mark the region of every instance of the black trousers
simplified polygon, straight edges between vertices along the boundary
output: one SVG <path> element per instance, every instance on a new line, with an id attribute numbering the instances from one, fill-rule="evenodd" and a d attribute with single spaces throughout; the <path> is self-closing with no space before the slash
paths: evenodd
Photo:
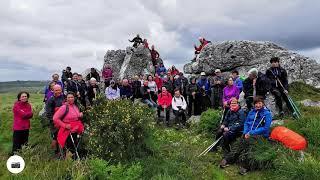
<path id="1" fill-rule="evenodd" d="M 169 123 L 170 117 L 170 112 L 171 108 L 169 107 L 167 107 L 166 110 L 166 122 Z M 163 108 L 159 105 L 157 109 L 157 113 L 159 118 L 160 116 L 161 111 L 164 111 L 164 108 Z"/>
<path id="2" fill-rule="evenodd" d="M 193 107 L 191 106 L 195 105 L 195 99 L 192 98 L 195 98 L 191 95 L 187 96 L 189 97 L 188 108 L 188 115 L 191 116 L 192 115 L 192 111 Z"/>
<path id="3" fill-rule="evenodd" d="M 287 97 L 283 91 L 284 90 L 281 90 L 277 88 L 275 89 L 274 89 L 270 92 L 274 95 L 276 103 L 276 104 L 278 107 L 280 112 L 283 111 L 283 104 L 282 99 L 285 100 L 286 103 L 288 108 L 292 111 L 292 110 L 291 106 Z"/>
<path id="4" fill-rule="evenodd" d="M 180 123 L 178 124 L 182 123 L 184 126 L 186 123 L 186 117 L 185 110 L 177 110 L 179 111 L 173 110 L 174 116 L 175 114 L 175 119 L 176 123 Z M 181 116 L 181 120 L 180 122 L 180 118 Z"/>
<path id="5" fill-rule="evenodd" d="M 230 131 L 226 132 L 225 133 L 223 129 L 219 129 L 216 133 L 216 140 L 222 136 L 223 136 L 222 141 L 221 139 L 220 144 L 222 148 L 224 155 L 225 157 L 231 150 L 231 145 L 236 139 L 237 138 L 241 136 L 242 135 L 241 131 L 236 132 Z"/>
<path id="6" fill-rule="evenodd" d="M 14 153 L 22 148 L 23 145 L 27 145 L 28 141 L 29 134 L 29 130 L 14 130 L 13 135 L 13 142 L 12 153 Z"/>

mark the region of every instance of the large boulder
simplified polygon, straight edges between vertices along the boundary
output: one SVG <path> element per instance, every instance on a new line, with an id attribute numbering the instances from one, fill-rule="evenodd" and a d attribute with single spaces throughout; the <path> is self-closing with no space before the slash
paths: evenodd
<path id="1" fill-rule="evenodd" d="M 242 74 L 246 74 L 248 70 L 254 67 L 263 72 L 270 66 L 269 61 L 271 57 L 280 57 L 281 61 L 281 66 L 287 70 L 289 83 L 299 80 L 302 80 L 308 84 L 315 86 L 320 86 L 320 65 L 314 60 L 290 51 L 273 43 L 269 42 L 240 41 L 226 41 L 219 43 L 211 43 L 204 47 L 194 62 L 189 63 L 184 66 L 184 72 L 188 74 L 198 74 L 203 71 L 209 74 L 213 74 L 214 70 L 218 68 L 225 72 L 229 72 L 236 69 Z"/>
<path id="2" fill-rule="evenodd" d="M 146 74 L 153 73 L 154 71 L 154 66 L 153 68 L 151 57 L 150 50 L 141 46 L 137 48 L 127 47 L 126 50 L 109 50 L 104 57 L 104 65 L 109 64 L 111 67 L 113 71 L 113 76 L 116 78 L 120 78 L 120 79 L 128 77 L 132 77 L 135 75 Z"/>

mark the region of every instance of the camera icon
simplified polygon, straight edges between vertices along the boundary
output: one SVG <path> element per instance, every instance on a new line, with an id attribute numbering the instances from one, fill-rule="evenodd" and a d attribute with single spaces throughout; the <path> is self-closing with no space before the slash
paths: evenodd
<path id="1" fill-rule="evenodd" d="M 11 164 L 11 168 L 20 168 L 20 162 L 14 162 L 12 163 Z"/>
<path id="2" fill-rule="evenodd" d="M 11 156 L 7 161 L 7 167 L 8 171 L 14 174 L 17 174 L 23 171 L 25 167 L 25 162 L 22 157 L 21 157 L 17 155 L 13 155 L 15 156 Z"/>

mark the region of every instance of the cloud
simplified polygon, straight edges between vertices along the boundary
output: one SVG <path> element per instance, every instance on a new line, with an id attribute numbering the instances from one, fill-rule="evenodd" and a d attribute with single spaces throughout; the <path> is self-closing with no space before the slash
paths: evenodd
<path id="1" fill-rule="evenodd" d="M 263 0 L 258 1 L 252 0 L 237 1 L 233 0 L 220 1 L 216 0 L 164 0 L 156 1 L 146 0 L 130 1 L 120 0 L 116 1 L 106 0 L 97 0 L 85 1 L 71 0 L 67 1 L 61 0 L 12 0 L 0 2 L 0 65 L 2 69 L 0 81 L 4 81 L 13 78 L 21 79 L 27 77 L 41 80 L 45 80 L 48 76 L 29 73 L 28 76 L 21 77 L 15 68 L 15 64 L 30 68 L 30 72 L 40 70 L 44 73 L 59 72 L 68 65 L 73 67 L 73 71 L 80 72 L 89 67 L 96 67 L 101 68 L 103 64 L 103 56 L 108 49 L 123 49 L 130 44 L 127 40 L 139 33 L 143 38 L 147 38 L 150 44 L 154 44 L 159 51 L 166 64 L 175 65 L 180 68 L 193 57 L 193 45 L 201 35 L 212 41 L 235 40 L 264 40 L 273 41 L 288 48 L 313 57 L 320 57 L 320 51 L 316 48 L 320 47 L 320 36 L 318 32 L 320 21 L 314 20 L 319 15 L 320 1 L 286 0 L 279 1 Z M 7 77 L 4 72 L 11 73 L 12 77 Z"/>

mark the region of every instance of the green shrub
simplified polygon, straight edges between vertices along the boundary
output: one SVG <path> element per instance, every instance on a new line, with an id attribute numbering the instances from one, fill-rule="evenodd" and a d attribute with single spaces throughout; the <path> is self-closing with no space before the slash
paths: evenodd
<path id="1" fill-rule="evenodd" d="M 316 159 L 315 160 L 312 156 L 306 155 L 304 159 L 305 160 L 299 160 L 299 157 L 290 155 L 282 155 L 284 156 L 278 158 L 275 163 L 276 167 L 276 171 L 274 173 L 275 178 L 280 179 L 292 179 L 309 180 L 313 180 L 320 179 L 320 161 Z"/>
<path id="2" fill-rule="evenodd" d="M 87 149 L 91 155 L 113 162 L 126 161 L 144 155 L 147 151 L 146 140 L 149 136 L 150 122 L 155 119 L 152 111 L 144 106 L 136 105 L 129 101 L 124 100 L 118 101 L 109 101 L 100 99 L 97 105 L 85 113 L 85 118 L 90 120 L 89 135 Z"/>
<path id="3" fill-rule="evenodd" d="M 143 172 L 142 166 L 138 163 L 134 163 L 130 165 L 123 165 L 120 163 L 116 164 L 118 165 L 114 165 L 108 164 L 105 160 L 97 159 L 91 159 L 89 161 L 90 175 L 90 179 L 101 179 L 122 180 L 131 180 L 140 179 L 142 176 L 142 170 Z"/>
<path id="4" fill-rule="evenodd" d="M 216 131 L 221 119 L 221 115 L 222 116 L 220 112 L 216 110 L 210 109 L 201 114 L 200 120 L 198 128 L 199 128 L 199 132 L 212 133 Z"/>

